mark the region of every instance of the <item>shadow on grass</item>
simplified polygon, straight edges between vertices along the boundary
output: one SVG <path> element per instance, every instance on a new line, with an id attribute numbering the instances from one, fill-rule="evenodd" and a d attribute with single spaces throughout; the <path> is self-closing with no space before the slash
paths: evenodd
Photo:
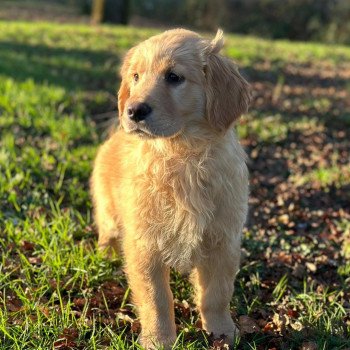
<path id="1" fill-rule="evenodd" d="M 327 183 L 321 177 L 317 184 L 311 177 L 298 185 L 295 181 L 319 169 L 328 169 L 330 173 L 334 167 L 340 167 L 347 164 L 350 154 L 350 130 L 333 127 L 324 127 L 323 132 L 307 130 L 307 132 L 296 130 L 289 130 L 284 138 L 278 142 L 249 140 L 247 150 L 251 160 L 249 164 L 251 176 L 251 198 L 248 228 L 258 225 L 264 229 L 280 231 L 285 230 L 298 232 L 298 225 L 303 226 L 306 222 L 318 224 L 317 229 L 325 227 L 328 219 L 340 217 L 346 214 L 350 205 L 349 184 L 346 180 L 339 178 L 333 173 L 334 179 Z M 320 219 L 318 211 L 324 212 L 326 216 Z M 288 216 L 282 217 L 286 211 L 288 207 Z M 291 220 L 294 226 L 289 225 Z"/>
<path id="2" fill-rule="evenodd" d="M 320 87 L 325 88 L 329 87 L 346 88 L 349 86 L 349 80 L 347 77 L 350 66 L 346 65 L 344 60 L 344 67 L 339 68 L 335 67 L 321 66 L 319 67 L 310 63 L 306 64 L 298 63 L 293 63 L 289 62 L 287 65 L 284 61 L 279 61 L 267 67 L 258 67 L 252 65 L 244 68 L 246 75 L 256 81 L 264 81 L 269 83 L 276 84 L 282 75 L 285 83 L 291 86 L 300 86 L 298 85 L 306 86 L 310 88 L 318 88 Z"/>
<path id="3" fill-rule="evenodd" d="M 56 48 L 43 45 L 31 45 L 6 41 L 0 41 L 0 71 L 2 75 L 8 76 L 16 80 L 21 81 L 32 79 L 37 83 L 41 83 L 46 82 L 53 85 L 60 86 L 70 91 L 82 90 L 87 91 L 91 91 L 103 89 L 114 93 L 117 89 L 119 80 L 117 68 L 120 62 L 120 57 L 114 53 L 103 51 L 97 51 L 76 49 Z"/>
<path id="4" fill-rule="evenodd" d="M 276 336 L 267 334 L 249 335 L 243 336 L 237 349 L 251 350 L 253 343 L 256 347 L 256 349 L 282 349 L 286 350 L 313 349 L 342 349 L 346 350 L 349 343 L 347 340 L 342 337 L 333 334 L 329 332 L 323 332 L 314 328 L 306 328 L 304 332 L 293 331 L 285 335 Z"/>
<path id="5" fill-rule="evenodd" d="M 349 82 L 350 66 L 345 63 L 340 68 L 325 65 L 321 66 L 308 64 L 304 65 L 299 63 L 290 63 L 286 64 L 267 65 L 262 67 L 252 66 L 246 67 L 245 70 L 254 89 L 255 101 L 252 109 L 256 109 L 260 113 L 271 115 L 280 114 L 287 121 L 302 117 L 315 118 L 332 127 L 337 125 L 341 127 L 345 124 L 349 125 L 350 121 L 350 87 Z"/>

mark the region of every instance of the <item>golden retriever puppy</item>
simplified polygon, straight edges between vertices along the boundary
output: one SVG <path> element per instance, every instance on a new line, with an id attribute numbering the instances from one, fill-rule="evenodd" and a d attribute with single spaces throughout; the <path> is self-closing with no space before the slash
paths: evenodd
<path id="1" fill-rule="evenodd" d="M 123 252 L 128 279 L 139 314 L 142 328 L 141 343 L 147 350 L 162 346 L 169 349 L 176 339 L 172 293 L 169 286 L 169 271 L 171 266 L 182 271 L 191 271 L 196 294 L 195 300 L 200 313 L 204 329 L 218 337 L 224 333 L 232 343 L 237 331 L 230 314 L 229 304 L 233 293 L 233 282 L 239 266 L 241 232 L 246 219 L 248 196 L 248 173 L 246 165 L 246 156 L 237 139 L 232 124 L 242 113 L 246 112 L 250 101 L 249 85 L 239 73 L 235 64 L 218 53 L 223 45 L 222 31 L 218 31 L 216 37 L 211 41 L 204 39 L 194 32 L 182 29 L 174 29 L 152 37 L 133 48 L 127 54 L 121 69 L 122 81 L 118 96 L 120 127 L 100 149 L 96 159 L 91 183 L 95 212 L 95 218 L 99 233 L 99 247 L 119 249 Z"/>

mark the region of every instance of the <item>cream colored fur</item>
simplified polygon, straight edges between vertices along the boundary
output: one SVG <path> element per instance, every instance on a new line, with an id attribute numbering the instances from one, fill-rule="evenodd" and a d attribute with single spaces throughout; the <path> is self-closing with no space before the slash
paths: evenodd
<path id="1" fill-rule="evenodd" d="M 122 82 L 119 94 L 119 113 L 121 128 L 99 149 L 91 182 L 100 247 L 120 250 L 124 253 L 127 275 L 142 325 L 141 343 L 148 349 L 161 345 L 170 348 L 176 338 L 172 295 L 169 286 L 169 268 L 174 267 L 182 271 L 191 271 L 196 294 L 196 301 L 205 329 L 216 336 L 227 335 L 229 342 L 233 341 L 237 330 L 230 316 L 229 304 L 233 291 L 233 282 L 239 266 L 241 232 L 246 218 L 248 197 L 248 174 L 245 155 L 231 126 L 235 119 L 247 110 L 250 98 L 249 86 L 239 74 L 235 64 L 218 54 L 223 44 L 222 32 L 218 32 L 216 38 L 210 42 L 189 31 L 179 29 L 169 31 L 149 39 L 129 51 L 122 67 Z M 132 122 L 127 116 L 125 111 L 130 102 L 146 102 L 152 106 L 153 111 L 140 126 Z M 185 80 L 177 85 L 168 85 L 163 76 L 170 69 L 183 76 Z M 135 131 L 139 126 L 143 131 L 141 135 Z M 135 72 L 139 74 L 138 82 L 134 78 Z"/>

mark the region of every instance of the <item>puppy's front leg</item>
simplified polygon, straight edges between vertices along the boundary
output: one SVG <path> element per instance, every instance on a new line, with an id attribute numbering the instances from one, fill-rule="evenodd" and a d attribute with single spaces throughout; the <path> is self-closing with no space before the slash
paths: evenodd
<path id="1" fill-rule="evenodd" d="M 164 265 L 156 253 L 145 248 L 140 241 L 132 240 L 125 240 L 124 253 L 125 251 L 126 269 L 130 287 L 133 294 L 133 299 L 138 309 L 142 329 L 141 338 L 141 344 L 147 349 L 153 349 L 163 345 L 166 349 L 170 349 L 176 339 L 176 330 L 175 326 L 173 298 L 169 284 L 169 268 Z"/>
<path id="2" fill-rule="evenodd" d="M 223 334 L 227 336 L 230 345 L 234 343 L 234 338 L 238 335 L 238 331 L 231 317 L 229 305 L 232 297 L 234 280 L 239 267 L 239 261 L 240 251 L 239 247 L 232 247 L 223 245 L 212 250 L 206 258 L 197 263 L 193 271 L 193 281 L 196 293 L 196 302 L 202 318 L 203 327 L 208 333 L 213 333 L 214 337 L 219 337 Z"/>

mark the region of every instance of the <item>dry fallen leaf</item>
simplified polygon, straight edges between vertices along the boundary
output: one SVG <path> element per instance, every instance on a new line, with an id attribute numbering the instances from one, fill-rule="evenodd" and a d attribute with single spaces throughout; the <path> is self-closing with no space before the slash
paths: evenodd
<path id="1" fill-rule="evenodd" d="M 35 244 L 31 242 L 23 240 L 21 245 L 22 249 L 26 251 L 33 251 L 35 246 Z"/>
<path id="2" fill-rule="evenodd" d="M 317 350 L 318 348 L 317 349 L 317 344 L 314 342 L 303 342 L 301 347 L 300 350 Z"/>
<path id="3" fill-rule="evenodd" d="M 287 225 L 289 221 L 289 217 L 288 214 L 283 214 L 279 216 L 278 219 L 279 222 L 286 225 L 286 223 Z"/>
<path id="4" fill-rule="evenodd" d="M 54 342 L 53 347 L 56 350 L 56 349 L 65 350 L 70 350 L 75 349 L 77 345 L 76 342 L 69 340 L 65 339 L 58 339 L 58 340 Z"/>
<path id="5" fill-rule="evenodd" d="M 252 318 L 248 316 L 244 315 L 243 315 L 239 317 L 238 322 L 240 327 L 240 331 L 241 335 L 255 333 L 259 331 L 260 329 L 256 321 Z"/>
<path id="6" fill-rule="evenodd" d="M 297 262 L 293 269 L 292 275 L 299 279 L 303 279 L 305 277 L 306 273 L 306 268 L 302 265 L 298 263 Z"/>
<path id="7" fill-rule="evenodd" d="M 227 343 L 225 338 L 221 338 L 219 339 L 215 339 L 213 342 L 213 349 L 216 350 L 229 350 L 229 345 Z"/>
<path id="8" fill-rule="evenodd" d="M 141 331 L 141 324 L 139 320 L 134 320 L 131 325 L 131 331 L 134 333 L 140 333 Z"/>
<path id="9" fill-rule="evenodd" d="M 53 347 L 55 349 L 66 350 L 77 349 L 77 344 L 75 340 L 78 338 L 79 334 L 78 330 L 74 328 L 65 328 L 62 333 L 56 341 L 54 342 Z"/>
<path id="10" fill-rule="evenodd" d="M 309 262 L 305 262 L 307 263 L 305 264 L 308 270 L 312 272 L 316 272 L 317 268 L 317 266 L 313 263 Z"/>
<path id="11" fill-rule="evenodd" d="M 291 326 L 294 330 L 299 331 L 301 331 L 304 327 L 301 322 L 297 321 L 295 322 L 291 322 Z"/>
<path id="12" fill-rule="evenodd" d="M 7 309 L 11 312 L 17 312 L 21 310 L 22 309 L 22 305 L 17 303 L 9 302 L 7 302 L 6 305 Z"/>
<path id="13" fill-rule="evenodd" d="M 35 265 L 41 265 L 42 263 L 42 258 L 40 257 L 29 257 L 28 260 L 30 264 Z"/>
<path id="14" fill-rule="evenodd" d="M 298 317 L 298 313 L 297 311 L 292 309 L 289 309 L 288 308 L 287 313 L 289 317 L 294 318 Z"/>

